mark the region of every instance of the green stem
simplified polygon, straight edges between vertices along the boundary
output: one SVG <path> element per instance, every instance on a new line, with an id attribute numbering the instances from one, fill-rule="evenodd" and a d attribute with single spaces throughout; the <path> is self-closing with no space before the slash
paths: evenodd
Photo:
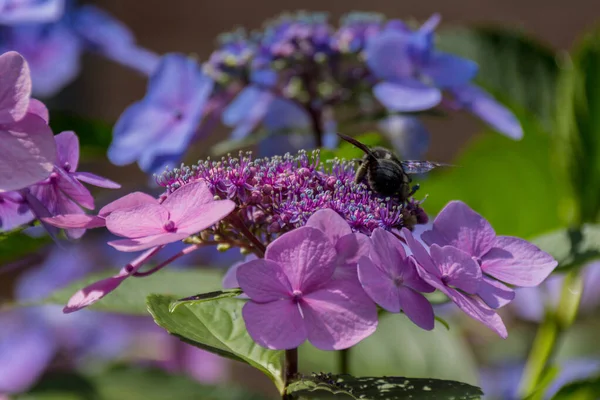
<path id="1" fill-rule="evenodd" d="M 550 362 L 555 355 L 563 333 L 571 326 L 577 315 L 583 287 L 583 281 L 580 275 L 579 271 L 572 271 L 565 276 L 558 307 L 554 310 L 549 310 L 546 314 L 544 319 L 537 332 L 527 360 L 519 388 L 519 398 L 525 398 L 532 395 L 538 390 L 543 389 L 539 387 L 544 377 L 548 371 Z"/>
<path id="2" fill-rule="evenodd" d="M 349 348 L 338 351 L 339 361 L 339 370 L 340 374 L 349 374 L 349 364 L 350 348 Z"/>
<path id="3" fill-rule="evenodd" d="M 297 348 L 285 350 L 285 361 L 284 380 L 285 384 L 283 393 L 282 394 L 282 400 L 291 400 L 294 398 L 292 396 L 287 394 L 287 387 L 298 374 L 298 352 Z"/>

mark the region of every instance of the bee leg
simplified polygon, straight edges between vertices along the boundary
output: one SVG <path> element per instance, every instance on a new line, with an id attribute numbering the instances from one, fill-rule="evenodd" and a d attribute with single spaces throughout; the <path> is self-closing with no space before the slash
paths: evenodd
<path id="1" fill-rule="evenodd" d="M 368 170 L 368 166 L 367 163 L 362 163 L 358 169 L 357 169 L 355 177 L 355 183 L 360 183 L 364 178 Z"/>
<path id="2" fill-rule="evenodd" d="M 417 184 L 412 187 L 411 191 L 407 197 L 413 196 L 413 195 L 419 190 L 420 186 L 421 185 Z"/>

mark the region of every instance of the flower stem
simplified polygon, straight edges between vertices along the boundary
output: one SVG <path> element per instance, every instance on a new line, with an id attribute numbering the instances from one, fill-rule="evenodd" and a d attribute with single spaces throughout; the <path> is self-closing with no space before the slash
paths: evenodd
<path id="1" fill-rule="evenodd" d="M 237 213 L 231 213 L 227 218 L 231 225 L 240 231 L 240 233 L 246 237 L 252 244 L 259 253 L 259 256 L 264 256 L 266 249 L 265 245 L 250 231 L 242 220 Z"/>
<path id="2" fill-rule="evenodd" d="M 284 380 L 285 384 L 284 389 L 282 396 L 282 400 L 291 400 L 293 396 L 286 394 L 288 386 L 291 382 L 296 376 L 298 372 L 298 352 L 297 347 L 293 349 L 289 349 L 285 351 L 285 361 Z"/>
<path id="3" fill-rule="evenodd" d="M 321 148 L 323 144 L 323 135 L 324 131 L 323 127 L 322 114 L 321 110 L 315 108 L 308 105 L 307 110 L 310 116 L 312 126 L 312 130 L 315 137 L 316 143 L 316 148 Z"/>
<path id="4" fill-rule="evenodd" d="M 572 271 L 565 276 L 558 307 L 554 310 L 549 310 L 546 314 L 542 323 L 539 327 L 528 357 L 519 387 L 519 398 L 525 398 L 531 395 L 538 390 L 543 389 L 539 387 L 548 371 L 550 362 L 558 349 L 562 335 L 572 324 L 576 318 L 583 289 L 583 281 L 579 271 Z"/>
<path id="5" fill-rule="evenodd" d="M 349 348 L 338 351 L 339 361 L 339 370 L 340 374 L 349 374 L 349 364 L 350 348 Z"/>
<path id="6" fill-rule="evenodd" d="M 204 244 L 194 244 L 187 247 L 182 250 L 168 259 L 147 271 L 141 272 L 133 272 L 132 275 L 136 277 L 143 277 L 148 276 L 158 271 L 169 264 L 177 259 L 194 251 L 201 247 Z"/>

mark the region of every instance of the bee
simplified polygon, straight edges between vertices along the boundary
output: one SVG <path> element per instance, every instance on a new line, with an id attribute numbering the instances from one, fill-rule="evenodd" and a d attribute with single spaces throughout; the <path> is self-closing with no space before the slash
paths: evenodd
<path id="1" fill-rule="evenodd" d="M 380 195 L 398 198 L 403 203 L 415 193 L 419 188 L 418 184 L 411 187 L 412 180 L 409 174 L 425 173 L 437 167 L 450 165 L 436 162 L 409 160 L 402 161 L 391 151 L 385 148 L 379 147 L 370 148 L 364 144 L 348 136 L 338 133 L 341 139 L 353 145 L 366 153 L 360 161 L 361 163 L 355 175 L 355 182 L 359 183 L 366 177 L 367 183 L 372 190 Z"/>

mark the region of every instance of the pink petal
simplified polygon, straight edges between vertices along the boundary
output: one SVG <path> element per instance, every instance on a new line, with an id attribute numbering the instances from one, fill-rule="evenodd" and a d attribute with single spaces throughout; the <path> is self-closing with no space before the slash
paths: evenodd
<path id="1" fill-rule="evenodd" d="M 49 122 L 49 112 L 46 106 L 40 101 L 36 99 L 31 98 L 29 104 L 29 106 L 27 112 L 35 115 L 42 119 L 48 124 Z"/>
<path id="2" fill-rule="evenodd" d="M 109 214 L 116 210 L 134 208 L 141 205 L 148 204 L 158 204 L 158 200 L 151 196 L 142 192 L 133 192 L 114 201 L 108 204 L 99 210 L 98 216 L 105 217 Z"/>
<path id="3" fill-rule="evenodd" d="M 272 242 L 267 248 L 265 258 L 279 264 L 289 280 L 293 290 L 299 290 L 304 293 L 315 289 L 330 280 L 335 270 L 336 250 L 322 231 L 309 227 L 302 227 L 284 234 Z"/>
<path id="4" fill-rule="evenodd" d="M 197 209 L 203 205 L 214 201 L 214 197 L 206 185 L 204 181 L 197 181 L 185 185 L 176 190 L 172 193 L 168 195 L 166 199 L 162 204 L 164 206 L 169 210 L 171 217 L 174 222 L 184 221 L 196 215 L 197 213 Z"/>
<path id="5" fill-rule="evenodd" d="M 97 216 L 92 215 L 80 214 L 67 214 L 65 215 L 57 215 L 53 217 L 46 218 L 42 218 L 45 222 L 51 225 L 59 228 L 68 229 L 76 228 L 87 229 L 103 227 L 105 226 L 105 219 Z"/>
<path id="6" fill-rule="evenodd" d="M 340 281 L 331 281 L 323 288 L 304 296 L 301 306 L 305 321 L 309 341 L 316 347 L 323 350 L 337 350 L 351 347 L 370 335 L 377 329 L 377 308 L 359 285 L 351 281 L 338 280 Z"/>
<path id="7" fill-rule="evenodd" d="M 434 327 L 434 314 L 432 305 L 429 302 L 423 295 L 405 286 L 400 286 L 397 291 L 401 309 L 412 322 L 423 329 L 428 330 L 432 330 Z"/>
<path id="8" fill-rule="evenodd" d="M 441 277 L 441 273 L 437 266 L 434 263 L 431 257 L 423 245 L 418 241 L 417 241 L 409 230 L 403 227 L 402 233 L 406 240 L 409 248 L 413 254 L 413 256 L 417 263 L 418 267 L 431 276 L 437 278 Z M 419 275 L 422 276 L 421 274 L 419 271 Z M 432 283 L 427 280 L 426 280 L 427 282 Z"/>
<path id="9" fill-rule="evenodd" d="M 8 124 L 19 120 L 23 118 L 27 112 L 29 104 L 31 92 L 31 80 L 29 66 L 23 57 L 18 52 L 10 51 L 0 55 L 0 124 Z"/>
<path id="10" fill-rule="evenodd" d="M 91 173 L 85 172 L 76 172 L 71 175 L 80 181 L 99 187 L 111 189 L 117 189 L 121 187 L 121 185 L 108 179 Z"/>
<path id="11" fill-rule="evenodd" d="M 280 300 L 268 303 L 260 304 L 249 301 L 243 307 L 242 314 L 249 334 L 256 343 L 265 348 L 274 349 L 289 349 L 296 348 L 306 340 L 307 336 L 305 325 L 299 310 L 297 304 L 288 300 Z"/>
<path id="12" fill-rule="evenodd" d="M 189 214 L 185 216 L 186 218 L 180 221 L 177 226 L 178 232 L 184 232 L 189 235 L 197 233 L 215 224 L 220 221 L 232 212 L 235 208 L 235 203 L 230 200 L 216 200 L 191 209 Z"/>
<path id="13" fill-rule="evenodd" d="M 495 241 L 493 247 L 482 259 L 482 268 L 484 272 L 506 283 L 527 287 L 536 286 L 546 279 L 558 264 L 551 256 L 534 245 L 520 238 L 504 236 L 498 236 Z"/>
<path id="14" fill-rule="evenodd" d="M 57 187 L 70 198 L 82 206 L 90 210 L 95 208 L 94 199 L 89 190 L 73 177 L 71 173 L 67 173 L 63 168 L 57 167 L 53 170 L 61 176 L 56 182 Z"/>
<path id="15" fill-rule="evenodd" d="M 464 203 L 460 201 L 451 201 L 442 210 L 435 219 L 433 225 L 433 230 L 422 233 L 422 239 L 429 245 L 436 244 L 440 246 L 450 245 L 466 252 L 470 255 L 480 258 L 491 249 L 496 236 L 495 232 L 487 220 L 471 209 Z"/>
<path id="16" fill-rule="evenodd" d="M 129 275 L 118 275 L 116 276 L 110 277 L 94 283 L 76 292 L 69 300 L 67 304 L 63 309 L 63 313 L 71 313 L 77 311 L 94 303 L 102 298 L 114 290 L 120 285 L 122 281 L 126 279 Z"/>
<path id="17" fill-rule="evenodd" d="M 164 233 L 133 239 L 125 239 L 112 241 L 108 242 L 109 245 L 120 251 L 127 252 L 133 252 L 143 250 L 162 245 L 182 240 L 188 237 L 188 235 L 184 233 L 168 233 Z"/>
<path id="18" fill-rule="evenodd" d="M 373 262 L 370 258 L 364 257 L 360 257 L 358 264 L 358 276 L 361 284 L 364 290 L 373 301 L 389 312 L 396 313 L 400 312 L 400 302 L 398 292 L 398 288 L 391 277 L 376 265 Z"/>
<path id="19" fill-rule="evenodd" d="M 483 279 L 477 292 L 477 295 L 490 307 L 494 309 L 500 308 L 511 302 L 515 296 L 515 292 L 505 285 L 495 280 L 483 275 Z"/>
<path id="20" fill-rule="evenodd" d="M 53 170 L 56 157 L 56 149 L 51 129 L 42 119 L 32 114 L 28 114 L 17 123 L 0 128 L 0 191 L 8 191 L 21 189 L 34 184 L 47 178 Z"/>
<path id="21" fill-rule="evenodd" d="M 481 269 L 478 264 L 470 255 L 463 251 L 451 246 L 440 247 L 434 243 L 430 248 L 432 258 L 440 270 L 442 275 L 442 279 L 447 286 L 453 286 L 471 294 L 476 293 L 482 280 L 482 274 Z"/>
<path id="22" fill-rule="evenodd" d="M 305 226 L 313 227 L 323 232 L 334 245 L 342 237 L 352 233 L 352 230 L 346 220 L 335 211 L 331 209 L 322 209 L 313 214 L 308 220 Z"/>
<path id="23" fill-rule="evenodd" d="M 496 312 L 485 305 L 481 300 L 476 297 L 465 295 L 455 290 L 449 290 L 446 294 L 450 297 L 453 302 L 470 317 L 481 322 L 496 332 L 501 337 L 505 339 L 508 336 L 506 328 L 501 318 Z"/>
<path id="24" fill-rule="evenodd" d="M 164 228 L 165 223 L 169 220 L 169 212 L 165 207 L 159 204 L 144 204 L 133 208 L 121 209 L 115 210 L 106 217 L 106 223 L 107 229 L 116 235 L 131 238 L 139 238 L 154 235 L 167 233 Z"/>
<path id="25" fill-rule="evenodd" d="M 237 282 L 242 289 L 253 301 L 261 303 L 270 302 L 292 296 L 292 289 L 288 279 L 278 264 L 269 260 L 259 259 L 246 262 L 239 266 L 237 270 Z"/>
<path id="26" fill-rule="evenodd" d="M 65 168 L 65 164 L 69 163 L 69 172 L 73 172 L 77 170 L 79 158 L 79 141 L 77 135 L 72 131 L 64 131 L 54 137 L 55 138 L 58 157 L 57 162 L 61 168 Z"/>

